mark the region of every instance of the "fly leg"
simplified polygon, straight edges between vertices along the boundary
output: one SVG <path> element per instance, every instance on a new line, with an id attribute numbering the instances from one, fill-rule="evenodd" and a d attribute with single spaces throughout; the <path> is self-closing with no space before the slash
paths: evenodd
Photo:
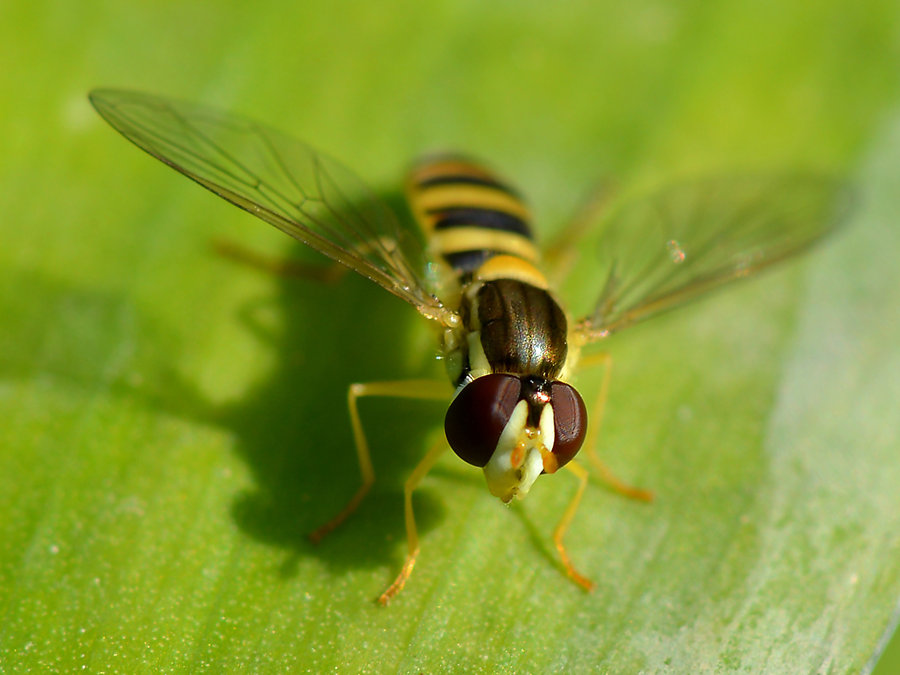
<path id="1" fill-rule="evenodd" d="M 581 205 L 575 214 L 561 231 L 557 233 L 544 249 L 544 256 L 550 273 L 551 286 L 558 288 L 571 270 L 575 262 L 586 231 L 597 223 L 608 210 L 610 202 L 615 193 L 614 186 L 609 182 L 604 181 L 594 188 L 585 203 Z"/>
<path id="2" fill-rule="evenodd" d="M 404 501 L 405 523 L 407 535 L 408 551 L 406 558 L 399 574 L 390 586 L 379 596 L 378 601 L 381 605 L 387 605 L 395 595 L 401 591 L 412 572 L 419 552 L 419 543 L 412 503 L 412 493 L 431 469 L 436 461 L 449 447 L 442 437 L 429 451 L 416 467 L 405 483 L 404 488 Z"/>
<path id="3" fill-rule="evenodd" d="M 341 279 L 350 268 L 334 260 L 328 263 L 314 263 L 293 259 L 265 255 L 227 239 L 214 238 L 211 243 L 213 250 L 218 254 L 233 261 L 279 277 L 311 280 L 327 283 L 335 282 Z M 359 243 L 353 249 L 359 254 L 365 256 L 376 250 L 381 250 L 387 257 L 398 249 L 395 239 L 386 236 L 374 241 Z"/>
<path id="4" fill-rule="evenodd" d="M 565 467 L 575 475 L 579 482 L 577 490 L 562 516 L 554 531 L 553 540 L 561 559 L 564 568 L 570 579 L 585 590 L 591 592 L 594 588 L 594 583 L 575 569 L 563 542 L 563 538 L 579 506 L 588 481 L 588 472 L 575 461 L 570 461 Z"/>
<path id="5" fill-rule="evenodd" d="M 611 469 L 600 458 L 596 450 L 597 436 L 602 423 L 611 373 L 612 358 L 608 352 L 600 352 L 585 357 L 582 361 L 582 367 L 588 367 L 603 366 L 604 371 L 599 393 L 593 406 L 589 429 L 585 445 L 585 451 L 590 462 L 601 480 L 611 489 L 619 494 L 629 498 L 647 502 L 653 501 L 654 496 L 652 491 L 632 486 L 619 479 Z"/>
<path id="6" fill-rule="evenodd" d="M 211 242 L 212 249 L 218 254 L 230 260 L 279 277 L 311 280 L 329 283 L 339 280 L 349 268 L 336 262 L 326 263 L 309 263 L 299 260 L 265 255 L 236 243 L 225 239 L 217 238 Z"/>
<path id="7" fill-rule="evenodd" d="M 351 384 L 348 390 L 348 406 L 362 482 L 359 488 L 340 512 L 325 524 L 310 533 L 309 538 L 317 544 L 322 538 L 340 525 L 355 511 L 370 489 L 375 480 L 375 476 L 368 445 L 359 413 L 357 401 L 361 397 L 386 397 L 428 400 L 444 400 L 448 399 L 447 384 L 441 381 L 427 380 L 409 380 Z"/>

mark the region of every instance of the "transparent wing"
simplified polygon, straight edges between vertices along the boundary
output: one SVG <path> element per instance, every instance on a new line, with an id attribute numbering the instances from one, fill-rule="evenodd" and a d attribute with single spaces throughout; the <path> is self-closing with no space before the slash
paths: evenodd
<path id="1" fill-rule="evenodd" d="M 610 218 L 600 237 L 600 263 L 605 282 L 593 312 L 580 323 L 580 330 L 589 339 L 598 339 L 682 303 L 730 281 L 747 276 L 802 251 L 837 227 L 849 209 L 851 193 L 846 185 L 834 177 L 812 174 L 721 176 L 677 185 L 623 208 Z"/>
<path id="2" fill-rule="evenodd" d="M 416 228 L 403 228 L 390 208 L 347 168 L 303 143 L 257 122 L 202 106 L 141 93 L 118 90 L 94 90 L 89 98 L 100 115 L 125 137 L 150 154 L 225 199 L 373 281 L 416 307 L 424 316 L 447 323 L 451 314 L 428 289 L 420 276 L 426 268 L 424 242 Z"/>

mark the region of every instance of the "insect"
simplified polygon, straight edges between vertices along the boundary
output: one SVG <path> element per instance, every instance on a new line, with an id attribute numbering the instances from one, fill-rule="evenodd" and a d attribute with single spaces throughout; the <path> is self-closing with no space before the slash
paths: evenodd
<path id="1" fill-rule="evenodd" d="M 446 440 L 426 453 L 405 484 L 404 499 L 408 552 L 400 573 L 378 600 L 385 605 L 404 587 L 418 558 L 419 543 L 412 506 L 412 493 L 448 445 L 463 461 L 482 469 L 490 492 L 505 503 L 526 496 L 539 476 L 566 468 L 577 478 L 577 487 L 553 534 L 567 576 L 587 590 L 593 583 L 573 566 L 563 540 L 588 481 L 588 471 L 574 458 L 583 446 L 590 464 L 618 491 L 647 500 L 651 495 L 618 482 L 597 456 L 594 442 L 609 379 L 609 357 L 602 353 L 586 355 L 580 365 L 604 365 L 601 392 L 591 414 L 597 421 L 588 429 L 588 407 L 570 381 L 585 346 L 730 281 L 747 276 L 804 250 L 839 225 L 847 192 L 839 179 L 810 173 L 713 177 L 673 186 L 601 218 L 596 265 L 599 292 L 592 310 L 575 322 L 570 319 L 548 281 L 534 237 L 528 209 L 516 189 L 477 162 L 460 155 L 432 156 L 413 166 L 405 188 L 415 224 L 405 224 L 356 176 L 333 159 L 267 126 L 214 109 L 151 95 L 117 90 L 95 90 L 89 98 L 100 115 L 130 141 L 194 181 L 405 300 L 434 326 L 450 384 L 419 381 L 352 384 L 347 399 L 363 483 L 342 511 L 311 535 L 316 541 L 343 522 L 357 507 L 374 483 L 374 472 L 356 401 L 366 395 L 450 400 L 444 423 Z M 575 250 L 564 235 L 559 250 Z"/>

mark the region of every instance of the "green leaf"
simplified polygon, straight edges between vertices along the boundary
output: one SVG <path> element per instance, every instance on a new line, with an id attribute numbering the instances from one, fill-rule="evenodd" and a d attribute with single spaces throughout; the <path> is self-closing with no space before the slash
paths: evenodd
<path id="1" fill-rule="evenodd" d="M 900 357 L 899 186 L 898 6 L 893 2 L 746 3 L 466 3 L 389 2 L 113 5 L 20 3 L 6 9 L 0 29 L 0 336 L 0 670 L 7 672 L 309 671 L 316 672 L 858 672 L 872 667 L 894 625 L 900 596 Z M 316 547 L 305 536 L 341 508 L 359 482 L 345 406 L 346 386 L 351 382 L 440 375 L 430 335 L 403 304 L 360 278 L 325 286 L 270 277 L 215 256 L 208 242 L 222 236 L 259 251 L 315 259 L 275 231 L 218 201 L 121 141 L 88 107 L 85 92 L 97 85 L 124 86 L 195 99 L 257 117 L 332 153 L 386 192 L 399 186 L 405 164 L 422 150 L 451 146 L 483 155 L 530 195 L 545 233 L 560 227 L 597 180 L 612 177 L 624 192 L 700 171 L 761 166 L 837 169 L 858 184 L 861 201 L 846 229 L 807 259 L 612 337 L 613 379 L 600 442 L 603 457 L 623 479 L 656 491 L 652 506 L 628 501 L 592 483 L 566 539 L 574 562 L 598 587 L 586 595 L 565 578 L 550 537 L 576 485 L 569 475 L 542 477 L 527 500 L 506 509 L 487 493 L 479 472 L 446 455 L 415 494 L 422 554 L 407 587 L 386 610 L 372 602 L 398 572 L 405 552 L 402 482 L 440 433 L 442 406 L 395 400 L 362 402 L 378 480 L 358 513 Z M 576 312 L 597 293 L 577 275 L 563 290 Z M 588 371 L 579 381 L 587 398 L 596 395 L 600 374 Z"/>

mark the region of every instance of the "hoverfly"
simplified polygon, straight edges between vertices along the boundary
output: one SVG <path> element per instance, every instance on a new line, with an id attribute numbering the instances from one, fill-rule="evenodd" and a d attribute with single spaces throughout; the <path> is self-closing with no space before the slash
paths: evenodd
<path id="1" fill-rule="evenodd" d="M 374 472 L 356 401 L 362 396 L 450 399 L 444 425 L 447 443 L 433 447 L 417 465 L 404 486 L 408 554 L 400 573 L 379 599 L 384 605 L 404 587 L 418 556 L 419 546 L 411 500 L 413 491 L 448 445 L 467 463 L 482 468 L 491 493 L 505 503 L 525 496 L 539 476 L 568 468 L 579 484 L 554 533 L 554 541 L 569 578 L 587 590 L 593 584 L 572 565 L 562 540 L 584 492 L 589 473 L 573 458 L 584 444 L 588 459 L 614 489 L 647 500 L 651 495 L 618 482 L 596 455 L 585 402 L 569 382 L 584 346 L 735 279 L 745 277 L 805 249 L 836 227 L 846 193 L 840 180 L 816 174 L 759 175 L 707 178 L 666 189 L 602 218 L 597 263 L 602 280 L 592 312 L 571 322 L 544 274 L 527 207 L 514 187 L 480 164 L 459 154 L 430 157 L 413 166 L 405 190 L 416 225 L 406 225 L 356 176 L 333 159 L 267 126 L 210 108 L 146 94 L 99 89 L 89 94 L 93 106 L 114 128 L 145 151 L 225 199 L 365 277 L 409 303 L 437 329 L 440 352 L 451 384 L 419 381 L 352 384 L 347 399 L 363 483 L 343 510 L 310 536 L 317 541 L 354 511 L 374 483 Z M 582 361 L 606 366 L 593 416 L 599 419 L 608 384 L 609 358 L 595 353 Z"/>

